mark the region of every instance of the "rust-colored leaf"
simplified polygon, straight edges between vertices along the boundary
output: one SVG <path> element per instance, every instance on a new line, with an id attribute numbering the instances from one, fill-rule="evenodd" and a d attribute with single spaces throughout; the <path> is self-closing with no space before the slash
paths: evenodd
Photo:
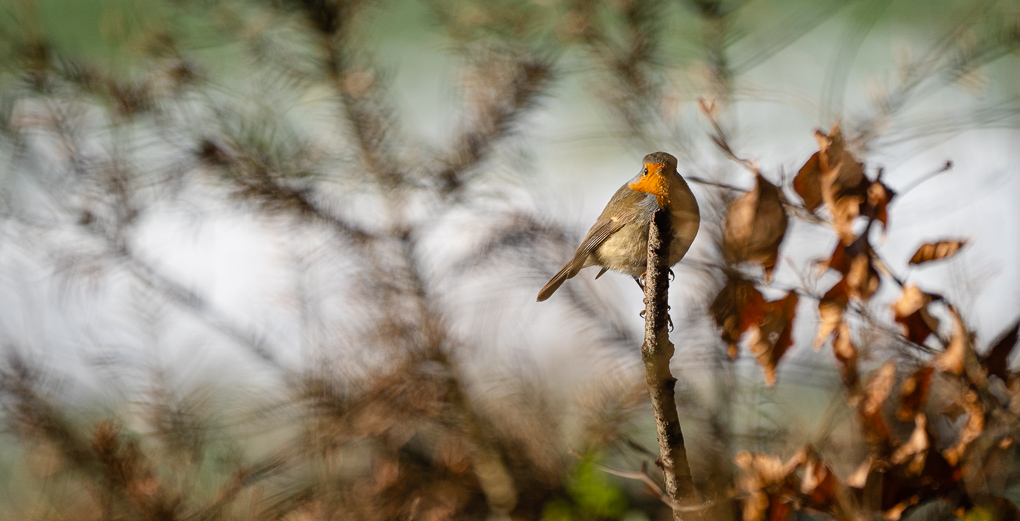
<path id="1" fill-rule="evenodd" d="M 841 241 L 848 244 L 854 240 L 852 222 L 861 212 L 861 205 L 867 200 L 867 190 L 869 183 L 863 172 L 864 166 L 846 148 L 846 143 L 838 125 L 835 125 L 828 135 L 816 130 L 816 138 L 819 144 L 820 190 L 823 202 L 828 208 L 833 217 L 833 226 Z"/>
<path id="2" fill-rule="evenodd" d="M 841 484 L 838 478 L 827 465 L 822 462 L 813 450 L 808 450 L 804 467 L 803 477 L 801 482 L 800 491 L 804 498 L 806 506 L 824 512 L 831 512 L 836 502 Z"/>
<path id="3" fill-rule="evenodd" d="M 947 258 L 955 254 L 958 250 L 967 245 L 967 240 L 946 240 L 937 242 L 922 244 L 909 261 L 910 264 L 915 265 L 930 262 Z"/>
<path id="4" fill-rule="evenodd" d="M 845 148 L 846 144 L 837 124 L 828 136 L 816 131 L 823 159 L 822 165 L 826 172 L 823 178 L 822 189 L 823 199 L 833 216 L 833 225 L 842 242 L 848 243 L 853 240 L 852 222 L 860 213 L 860 206 L 865 201 L 868 182 L 863 173 L 863 165 Z"/>
<path id="5" fill-rule="evenodd" d="M 952 446 L 942 451 L 942 455 L 950 465 L 956 466 L 971 443 L 977 439 L 984 430 L 985 424 L 985 408 L 975 391 L 969 389 L 959 402 L 963 409 L 968 414 L 968 418 L 962 430 L 956 443 Z"/>
<path id="6" fill-rule="evenodd" d="M 892 362 L 888 362 L 872 373 L 864 387 L 863 400 L 859 406 L 858 411 L 863 431 L 866 439 L 873 448 L 877 452 L 891 444 L 891 433 L 888 425 L 882 413 L 882 407 L 890 393 L 895 383 L 895 366 Z"/>
<path id="7" fill-rule="evenodd" d="M 934 368 L 930 366 L 924 366 L 917 370 L 905 379 L 901 387 L 901 401 L 897 416 L 902 421 L 908 421 L 916 416 L 928 398 L 931 385 L 932 376 L 934 372 Z"/>
<path id="8" fill-rule="evenodd" d="M 765 303 L 761 323 L 752 329 L 752 338 L 750 342 L 750 348 L 757 358 L 764 371 L 766 384 L 770 387 L 774 385 L 776 378 L 776 368 L 779 361 L 792 344 L 792 325 L 798 301 L 797 293 L 789 292 L 784 298 Z"/>
<path id="9" fill-rule="evenodd" d="M 804 202 L 805 207 L 810 211 L 815 211 L 823 202 L 821 192 L 821 178 L 823 174 L 820 161 L 820 153 L 816 151 L 801 168 L 798 172 L 793 181 L 793 185 L 794 189 Z"/>
<path id="10" fill-rule="evenodd" d="M 803 200 L 806 208 L 812 212 L 822 205 L 826 205 L 833 216 L 833 225 L 842 242 L 849 244 L 853 239 L 852 222 L 860 213 L 862 204 L 866 202 L 869 183 L 863 172 L 863 165 L 848 151 L 839 126 L 835 125 L 828 134 L 816 130 L 815 136 L 820 149 L 802 166 L 793 182 L 794 189 Z"/>
<path id="11" fill-rule="evenodd" d="M 779 249 L 788 225 L 788 217 L 782 204 L 782 197 L 778 188 L 758 173 L 755 188 L 736 199 L 730 204 L 727 212 L 724 233 L 723 250 L 728 262 L 761 262 L 765 270 L 766 280 L 768 280 L 775 265 Z"/>
<path id="12" fill-rule="evenodd" d="M 930 446 L 929 439 L 926 428 L 926 419 L 925 415 L 920 413 L 915 416 L 915 428 L 907 442 L 901 445 L 895 450 L 889 461 L 894 464 L 900 464 L 907 463 L 906 469 L 909 475 L 919 475 L 923 471 L 926 455 Z"/>
<path id="13" fill-rule="evenodd" d="M 749 521 L 780 521 L 789 519 L 793 509 L 792 502 L 798 488 L 795 472 L 801 466 L 803 459 L 801 453 L 785 463 L 779 458 L 769 454 L 741 452 L 735 456 L 735 462 L 740 470 L 737 482 L 741 497 L 746 498 L 742 501 L 743 519 Z"/>
<path id="14" fill-rule="evenodd" d="M 888 206 L 897 193 L 880 181 L 881 172 L 879 178 L 869 184 L 867 190 L 867 197 L 864 212 L 873 217 L 875 221 L 881 222 L 885 231 L 888 227 Z"/>
<path id="15" fill-rule="evenodd" d="M 831 335 L 842 322 L 844 312 L 849 300 L 845 280 L 841 280 L 831 288 L 830 288 L 819 302 L 820 323 L 815 342 L 816 349 L 826 342 Z"/>
<path id="16" fill-rule="evenodd" d="M 847 292 L 851 296 L 860 300 L 867 300 L 878 290 L 881 278 L 873 263 L 871 254 L 872 250 L 865 235 L 861 235 L 848 244 L 839 241 L 829 259 L 818 263 L 820 266 L 835 270 L 843 274 Z"/>
<path id="17" fill-rule="evenodd" d="M 980 360 L 982 367 L 984 367 L 989 376 L 996 376 L 1008 383 L 1010 373 L 1009 368 L 1009 359 L 1012 352 L 1018 341 L 1018 336 L 1020 336 L 1020 319 L 1013 326 L 1000 335 L 992 344 L 992 346 Z"/>
<path id="18" fill-rule="evenodd" d="M 973 353 L 970 333 L 966 328 L 959 313 L 953 306 L 948 306 L 953 320 L 953 330 L 951 339 L 944 352 L 936 358 L 935 364 L 941 371 L 956 375 L 963 375 L 966 368 L 968 356 L 973 357 Z"/>
<path id="19" fill-rule="evenodd" d="M 728 343 L 728 352 L 731 359 L 735 359 L 737 355 L 737 346 L 742 335 L 750 328 L 760 322 L 765 310 L 765 300 L 752 282 L 742 279 L 734 278 L 729 280 L 727 284 L 716 297 L 710 308 L 718 326 L 722 329 L 721 338 Z"/>
<path id="20" fill-rule="evenodd" d="M 859 383 L 859 377 L 857 365 L 858 356 L 858 352 L 852 341 L 851 334 L 846 322 L 841 322 L 836 331 L 836 336 L 833 342 L 833 347 L 834 355 L 841 364 L 841 374 L 845 386 L 855 393 Z"/>
<path id="21" fill-rule="evenodd" d="M 903 326 L 905 330 L 905 335 L 908 340 L 922 346 L 924 342 L 938 327 L 939 321 L 929 313 L 928 306 L 931 302 L 942 298 L 937 295 L 925 293 L 916 286 L 911 285 L 904 288 L 903 294 L 898 302 L 892 306 L 895 321 Z"/>

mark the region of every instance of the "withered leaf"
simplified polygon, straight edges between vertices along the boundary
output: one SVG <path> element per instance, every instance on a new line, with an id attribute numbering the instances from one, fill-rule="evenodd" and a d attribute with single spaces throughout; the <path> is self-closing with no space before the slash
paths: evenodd
<path id="1" fill-rule="evenodd" d="M 895 383 L 895 365 L 891 362 L 887 362 L 870 376 L 864 387 L 863 400 L 858 409 L 862 428 L 869 443 L 874 446 L 889 446 L 891 439 L 891 433 L 888 425 L 882 413 L 882 407 L 890 393 Z"/>
<path id="2" fill-rule="evenodd" d="M 765 381 L 768 386 L 773 386 L 776 379 L 776 368 L 779 361 L 792 344 L 792 324 L 798 301 L 798 295 L 790 291 L 784 298 L 765 303 L 761 322 L 753 328 L 753 336 L 749 346 L 756 356 L 765 373 Z"/>
<path id="3" fill-rule="evenodd" d="M 857 367 L 858 353 L 856 348 L 853 344 L 849 328 L 845 322 L 841 322 L 836 332 L 836 336 L 833 343 L 833 347 L 834 355 L 841 364 L 841 375 L 846 386 L 853 391 L 857 389 L 859 376 Z"/>
<path id="4" fill-rule="evenodd" d="M 796 471 L 802 464 L 803 458 L 800 453 L 784 463 L 780 458 L 769 454 L 741 452 L 735 456 L 735 462 L 740 470 L 737 485 L 741 495 L 745 498 L 742 502 L 743 519 L 759 521 L 780 521 L 789 519 L 793 511 L 792 501 L 797 491 Z"/>
<path id="5" fill-rule="evenodd" d="M 941 371 L 956 375 L 963 375 L 965 370 L 968 356 L 973 356 L 970 332 L 967 330 L 959 313 L 953 306 L 949 306 L 950 313 L 953 318 L 953 330 L 951 339 L 944 352 L 939 355 L 934 362 Z"/>
<path id="6" fill-rule="evenodd" d="M 819 302 L 820 323 L 815 342 L 816 349 L 826 342 L 831 335 L 842 322 L 844 312 L 849 300 L 845 280 L 841 280 L 828 290 Z"/>
<path id="7" fill-rule="evenodd" d="M 1020 335 L 1020 319 L 1003 333 L 993 342 L 992 346 L 984 356 L 982 356 L 980 361 L 989 376 L 997 376 L 1004 381 L 1008 381 L 1009 373 L 1009 359 L 1012 352 L 1018 341 L 1018 335 Z"/>
<path id="8" fill-rule="evenodd" d="M 967 245 L 967 240 L 945 240 L 936 242 L 923 244 L 918 249 L 909 261 L 910 264 L 915 265 L 943 259 L 952 256 L 961 248 Z"/>
<path id="9" fill-rule="evenodd" d="M 729 206 L 726 217 L 723 242 L 723 250 L 728 262 L 761 262 L 765 270 L 766 280 L 768 280 L 775 265 L 780 245 L 785 235 L 788 224 L 788 217 L 782 203 L 782 196 L 778 188 L 758 173 L 755 188 L 749 191 L 733 201 Z"/>
<path id="10" fill-rule="evenodd" d="M 897 193 L 880 181 L 881 172 L 879 178 L 869 184 L 867 190 L 867 198 L 864 212 L 871 216 L 877 221 L 882 223 L 884 231 L 888 228 L 888 206 Z"/>
<path id="11" fill-rule="evenodd" d="M 816 151 L 801 168 L 798 172 L 793 181 L 793 185 L 794 189 L 804 202 L 805 207 L 810 211 L 815 211 L 823 202 L 821 192 L 821 178 L 823 173 L 820 161 L 820 153 Z"/>
<path id="12" fill-rule="evenodd" d="M 928 398 L 934 368 L 930 366 L 924 366 L 917 370 L 905 379 L 901 387 L 901 401 L 897 416 L 902 421 L 907 421 L 916 416 Z"/>
<path id="13" fill-rule="evenodd" d="M 813 450 L 809 450 L 804 465 L 804 474 L 801 484 L 800 491 L 805 497 L 806 506 L 825 512 L 831 511 L 841 485 L 837 477 L 828 466 L 819 459 Z"/>
<path id="14" fill-rule="evenodd" d="M 892 455 L 890 459 L 891 463 L 896 464 L 902 464 L 908 462 L 907 471 L 909 474 L 916 475 L 920 474 L 923 470 L 926 455 L 930 445 L 929 441 L 929 437 L 926 430 L 926 419 L 925 415 L 920 413 L 915 416 L 915 428 L 907 442 L 899 446 Z"/>
<path id="15" fill-rule="evenodd" d="M 977 439 L 984 430 L 985 424 L 985 408 L 975 391 L 969 390 L 963 397 L 960 404 L 968 415 L 966 422 L 956 444 L 942 451 L 944 457 L 949 464 L 955 466 L 960 460 L 964 453 L 972 442 Z"/>
<path id="16" fill-rule="evenodd" d="M 749 328 L 759 323 L 765 310 L 765 302 L 764 298 L 751 281 L 732 277 L 716 297 L 710 308 L 718 326 L 722 329 L 721 338 L 728 343 L 728 353 L 731 358 L 737 358 L 737 345 L 741 337 Z"/>
<path id="17" fill-rule="evenodd" d="M 864 167 L 846 148 L 846 143 L 838 125 L 835 125 L 828 135 L 818 130 L 815 135 L 819 145 L 819 152 L 813 155 L 799 171 L 793 182 L 794 189 L 801 197 L 809 210 L 814 211 L 823 204 L 827 206 L 833 217 L 833 225 L 841 241 L 848 244 L 853 240 L 852 222 L 861 212 L 861 206 L 868 200 L 868 189 L 870 184 L 863 172 Z M 876 193 L 876 201 L 881 200 L 881 194 Z"/>
<path id="18" fill-rule="evenodd" d="M 843 273 L 848 295 L 861 300 L 867 300 L 876 292 L 880 284 L 881 278 L 872 260 L 871 254 L 872 250 L 866 236 L 862 234 L 847 245 L 839 241 L 829 259 L 818 263 L 821 266 Z"/>
<path id="19" fill-rule="evenodd" d="M 923 292 L 916 286 L 911 285 L 904 288 L 903 294 L 898 302 L 891 307 L 894 312 L 894 320 L 905 328 L 905 335 L 908 340 L 922 346 L 924 342 L 938 327 L 939 321 L 929 313 L 928 306 L 931 302 L 941 299 L 940 296 Z"/>

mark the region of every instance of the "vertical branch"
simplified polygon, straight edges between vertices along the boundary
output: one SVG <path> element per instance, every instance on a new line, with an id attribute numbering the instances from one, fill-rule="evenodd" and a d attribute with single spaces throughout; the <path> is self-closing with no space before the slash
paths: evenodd
<path id="1" fill-rule="evenodd" d="M 667 328 L 668 319 L 668 257 L 669 245 L 673 241 L 669 211 L 659 208 L 652 216 L 649 232 L 647 269 L 645 280 L 645 337 L 642 349 L 642 357 L 646 370 L 646 380 L 653 409 L 661 457 L 660 457 L 667 493 L 676 505 L 682 504 L 682 498 L 691 496 L 694 491 L 684 440 L 679 421 L 675 400 L 675 379 L 671 373 L 669 364 L 674 352 Z M 674 510 L 674 519 L 682 519 L 681 510 Z"/>

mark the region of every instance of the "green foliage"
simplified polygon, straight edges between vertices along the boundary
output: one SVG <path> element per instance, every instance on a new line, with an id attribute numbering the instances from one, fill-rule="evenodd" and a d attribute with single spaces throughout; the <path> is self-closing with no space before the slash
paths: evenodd
<path id="1" fill-rule="evenodd" d="M 547 503 L 543 510 L 543 519 L 550 521 L 575 521 L 597 519 L 618 519 L 628 511 L 628 502 L 625 495 L 617 485 L 611 481 L 606 473 L 598 468 L 601 457 L 599 453 L 591 452 L 583 457 L 580 462 L 575 465 L 567 479 L 566 488 L 570 499 L 559 498 Z"/>

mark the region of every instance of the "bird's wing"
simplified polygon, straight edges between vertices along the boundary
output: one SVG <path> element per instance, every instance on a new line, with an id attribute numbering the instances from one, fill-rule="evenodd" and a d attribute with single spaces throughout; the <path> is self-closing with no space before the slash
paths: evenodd
<path id="1" fill-rule="evenodd" d="M 588 232 L 579 246 L 571 263 L 573 275 L 583 267 L 589 255 L 596 251 L 606 239 L 632 221 L 641 213 L 640 202 L 647 194 L 632 190 L 625 184 L 614 196 L 596 222 Z M 628 210 L 617 215 L 611 215 L 625 208 Z"/>

